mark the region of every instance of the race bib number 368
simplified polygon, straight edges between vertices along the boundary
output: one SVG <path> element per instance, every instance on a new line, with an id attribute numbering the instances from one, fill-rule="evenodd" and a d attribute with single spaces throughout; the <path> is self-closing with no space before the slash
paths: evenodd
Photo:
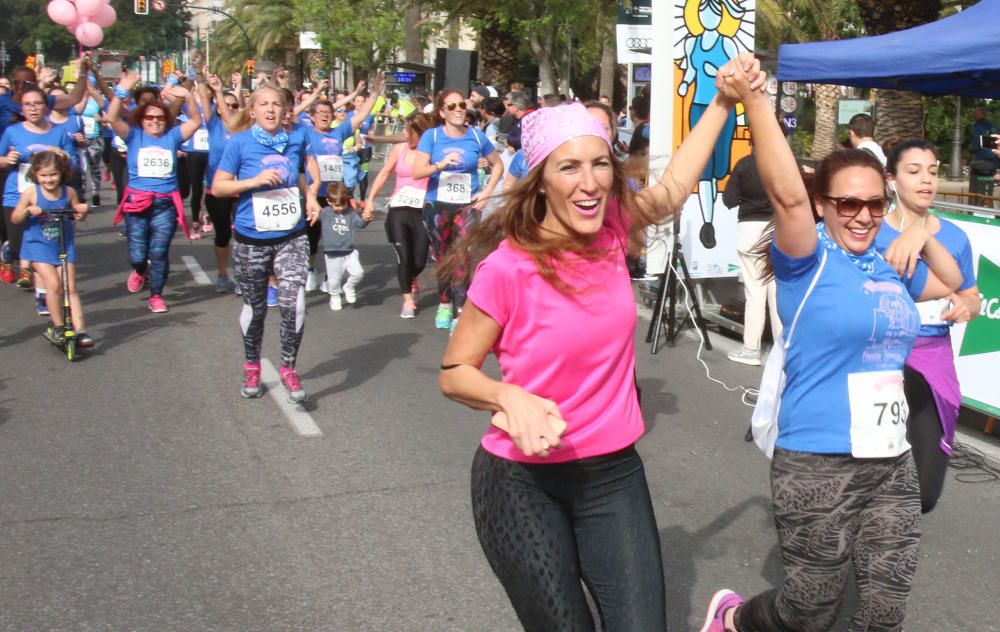
<path id="1" fill-rule="evenodd" d="M 437 193 L 438 200 L 442 202 L 456 204 L 468 204 L 471 200 L 472 192 L 471 175 L 467 173 L 457 172 L 444 172 L 440 174 Z"/>
<path id="2" fill-rule="evenodd" d="M 262 232 L 288 231 L 294 229 L 299 223 L 301 216 L 301 208 L 298 188 L 286 188 L 254 193 L 252 197 L 253 208 L 256 230 Z"/>
<path id="3" fill-rule="evenodd" d="M 906 434 L 909 411 L 903 388 L 903 377 L 901 371 L 854 372 L 848 375 L 848 385 L 851 414 L 851 437 L 852 455 L 857 458 L 889 458 L 897 456 L 909 449 Z"/>

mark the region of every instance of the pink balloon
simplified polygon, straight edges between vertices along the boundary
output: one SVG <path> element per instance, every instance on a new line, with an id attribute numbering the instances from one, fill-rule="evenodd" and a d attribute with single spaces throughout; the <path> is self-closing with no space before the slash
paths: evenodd
<path id="1" fill-rule="evenodd" d="M 76 0 L 76 9 L 80 15 L 88 17 L 95 17 L 105 5 L 104 0 Z"/>
<path id="2" fill-rule="evenodd" d="M 67 0 L 52 0 L 47 7 L 47 11 L 48 15 L 55 23 L 69 26 L 78 16 L 77 11 L 74 5 Z"/>
<path id="3" fill-rule="evenodd" d="M 80 44 L 86 47 L 96 47 L 103 41 L 104 33 L 100 26 L 92 22 L 83 22 L 75 29 L 75 35 Z"/>
<path id="4" fill-rule="evenodd" d="M 111 27 L 116 21 L 117 17 L 115 9 L 111 6 L 107 4 L 104 4 L 100 12 L 92 18 L 92 21 L 99 26 L 103 28 Z"/>

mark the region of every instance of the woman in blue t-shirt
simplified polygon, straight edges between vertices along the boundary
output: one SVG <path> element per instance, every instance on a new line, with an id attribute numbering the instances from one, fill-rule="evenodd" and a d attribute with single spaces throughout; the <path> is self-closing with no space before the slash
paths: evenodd
<path id="1" fill-rule="evenodd" d="M 969 321 L 980 314 L 980 298 L 975 275 L 970 240 L 958 226 L 931 213 L 931 207 L 937 191 L 939 162 L 936 146 L 919 138 L 897 143 L 890 153 L 886 165 L 890 189 L 894 194 L 894 205 L 886 217 L 876 239 L 876 246 L 890 261 L 898 248 L 893 249 L 893 244 L 901 239 L 902 232 L 915 225 L 925 226 L 948 251 L 957 263 L 962 274 L 962 281 L 957 290 L 944 299 L 917 303 L 921 321 L 920 333 L 904 369 L 904 386 L 910 413 L 908 420 L 908 440 L 912 445 L 920 486 L 922 512 L 933 510 L 940 496 L 952 450 L 961 397 L 950 336 L 950 325 Z M 915 266 L 924 267 L 925 263 L 920 260 L 912 262 Z M 899 260 L 899 265 L 910 264 Z"/>
<path id="2" fill-rule="evenodd" d="M 438 93 L 436 101 L 437 111 L 444 123 L 423 133 L 415 152 L 412 176 L 417 179 L 429 177 L 424 219 L 431 241 L 431 253 L 436 260 L 441 261 L 456 240 L 464 234 L 467 226 L 474 220 L 474 212 L 481 211 L 503 174 L 503 165 L 492 144 L 480 130 L 466 125 L 466 101 L 461 92 L 448 88 Z M 435 326 L 440 329 L 453 329 L 452 320 L 460 313 L 465 296 L 464 285 L 453 280 L 439 283 L 439 305 L 435 319 Z M 480 158 L 485 158 L 491 168 L 489 180 L 480 188 L 478 173 Z"/>
<path id="3" fill-rule="evenodd" d="M 281 351 L 279 376 L 291 403 L 303 403 L 307 398 L 295 370 L 298 350 L 303 336 L 305 305 L 304 286 L 306 281 L 309 253 L 305 222 L 315 223 L 319 216 L 317 193 L 320 177 L 315 161 L 307 156 L 305 135 L 293 129 L 290 133 L 284 127 L 286 116 L 290 114 L 290 103 L 282 89 L 265 85 L 252 95 L 238 127 L 246 130 L 234 136 L 227 146 L 215 174 L 211 188 L 215 196 L 239 196 L 234 223 L 233 262 L 244 303 L 240 319 L 245 353 L 243 397 L 260 397 L 261 349 L 267 306 L 268 279 L 272 274 L 278 282 L 278 304 L 281 316 Z M 305 214 L 302 209 L 299 173 L 305 163 L 312 181 L 305 191 Z"/>
<path id="4" fill-rule="evenodd" d="M 193 94 L 178 86 L 166 86 L 160 94 L 173 99 L 183 99 L 188 106 L 189 118 L 181 126 L 173 127 L 173 116 L 167 105 L 159 101 L 142 102 L 130 113 L 130 123 L 122 119 L 123 100 L 127 100 L 139 78 L 136 71 L 125 71 L 114 90 L 107 117 L 111 130 L 126 141 L 129 181 L 125 190 L 114 223 L 125 219 L 130 264 L 133 268 L 127 281 L 127 289 L 134 294 L 140 291 L 148 279 L 150 287 L 149 309 L 156 314 L 169 311 L 161 295 L 169 273 L 169 246 L 178 225 L 188 234 L 177 179 L 177 152 L 183 142 L 192 136 L 201 124 L 201 116 Z"/>
<path id="5" fill-rule="evenodd" d="M 23 226 L 12 222 L 11 217 L 23 191 L 32 185 L 27 178 L 31 156 L 37 152 L 55 148 L 70 156 L 75 153 L 75 147 L 64 131 L 51 124 L 47 119 L 49 112 L 49 99 L 43 91 L 36 87 L 28 87 L 21 92 L 21 108 L 25 121 L 7 127 L 0 138 L 0 169 L 9 169 L 3 193 L 3 217 L 12 261 L 19 261 L 18 286 L 29 291 L 33 285 L 29 262 L 21 259 L 20 254 L 23 232 Z"/>
<path id="6" fill-rule="evenodd" d="M 874 240 L 888 205 L 883 167 L 869 152 L 853 149 L 835 152 L 818 164 L 811 200 L 765 94 L 749 90 L 745 72 L 736 64 L 716 84 L 721 92 L 744 103 L 755 143 L 760 177 L 774 205 L 776 226 L 767 261 L 776 279 L 778 312 L 790 344 L 785 345 L 784 377 L 771 472 L 772 505 L 784 567 L 782 585 L 745 601 L 730 590 L 720 590 L 711 600 L 702 632 L 795 632 L 828 630 L 842 605 L 849 573 L 854 565 L 860 603 L 848 628 L 852 630 L 900 630 L 919 557 L 920 505 L 916 469 L 906 439 L 906 406 L 902 368 L 919 330 L 919 317 L 913 301 L 948 296 L 962 279 L 957 266 L 941 244 L 927 230 L 915 225 L 899 247 L 902 261 L 921 255 L 935 275 L 901 275 L 875 251 Z M 818 226 L 813 219 L 813 207 L 821 220 Z"/>

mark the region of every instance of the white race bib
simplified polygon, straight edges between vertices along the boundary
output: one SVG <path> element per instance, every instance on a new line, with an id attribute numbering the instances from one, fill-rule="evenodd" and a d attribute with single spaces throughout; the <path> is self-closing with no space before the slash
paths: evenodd
<path id="1" fill-rule="evenodd" d="M 317 161 L 320 173 L 320 178 L 322 182 L 339 182 L 343 181 L 343 161 L 341 156 L 337 155 L 317 155 Z"/>
<path id="2" fill-rule="evenodd" d="M 97 135 L 98 128 L 98 124 L 95 118 L 88 117 L 82 117 L 84 133 L 86 137 L 93 137 Z"/>
<path id="3" fill-rule="evenodd" d="M 471 180 L 471 174 L 460 172 L 449 172 L 447 171 L 440 174 L 438 183 L 437 196 L 438 201 L 447 203 L 458 204 L 467 204 L 471 202 L 472 193 Z"/>
<path id="4" fill-rule="evenodd" d="M 20 163 L 17 168 L 17 187 L 18 193 L 21 193 L 27 189 L 31 184 L 27 179 L 27 175 L 30 168 L 30 163 Z"/>
<path id="5" fill-rule="evenodd" d="M 286 188 L 254 193 L 252 197 L 253 208 L 256 230 L 260 232 L 288 231 L 294 228 L 299 222 L 302 213 L 300 203 L 299 192 L 297 188 Z"/>
<path id="6" fill-rule="evenodd" d="M 851 413 L 851 439 L 852 455 L 857 458 L 889 458 L 899 456 L 911 447 L 906 440 L 907 422 L 909 411 L 903 388 L 903 378 L 901 370 L 852 373 L 848 375 L 848 385 Z"/>
<path id="7" fill-rule="evenodd" d="M 168 178 L 173 175 L 174 157 L 173 152 L 165 148 L 153 146 L 139 148 L 138 154 L 138 176 L 145 178 Z"/>
<path id="8" fill-rule="evenodd" d="M 949 323 L 941 319 L 941 315 L 951 307 L 950 301 L 945 297 L 940 299 L 918 302 L 917 301 L 916 305 L 920 318 L 921 325 L 948 325 Z"/>
<path id="9" fill-rule="evenodd" d="M 389 207 L 407 207 L 411 208 L 422 209 L 424 205 L 426 190 L 411 186 L 404 186 L 391 197 L 388 203 Z"/>
<path id="10" fill-rule="evenodd" d="M 194 132 L 192 146 L 195 151 L 209 151 L 209 133 L 207 129 L 200 128 Z"/>

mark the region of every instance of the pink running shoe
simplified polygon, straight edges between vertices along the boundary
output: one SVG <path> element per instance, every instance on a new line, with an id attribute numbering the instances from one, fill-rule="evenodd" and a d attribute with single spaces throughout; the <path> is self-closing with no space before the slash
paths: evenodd
<path id="1" fill-rule="evenodd" d="M 160 295 L 151 296 L 148 302 L 149 308 L 153 313 L 164 313 L 168 312 L 168 308 Z"/>
<path id="2" fill-rule="evenodd" d="M 130 293 L 138 293 L 144 287 L 146 280 L 146 274 L 141 275 L 133 270 L 130 274 L 127 280 L 127 288 Z"/>
<path id="3" fill-rule="evenodd" d="M 739 606 L 744 603 L 744 599 L 739 595 L 728 589 L 723 589 L 716 592 L 713 596 L 709 604 L 704 624 L 700 632 L 726 632 L 725 621 L 725 616 L 728 611 Z"/>
<path id="4" fill-rule="evenodd" d="M 299 379 L 294 369 L 289 367 L 282 367 L 279 372 L 279 378 L 286 390 L 287 396 L 287 401 L 292 404 L 300 404 L 306 402 L 307 396 L 299 381 Z"/>
<path id="5" fill-rule="evenodd" d="M 257 398 L 261 396 L 263 391 L 260 383 L 261 367 L 260 363 L 248 363 L 244 363 L 244 384 L 241 390 L 242 396 L 246 398 Z"/>

